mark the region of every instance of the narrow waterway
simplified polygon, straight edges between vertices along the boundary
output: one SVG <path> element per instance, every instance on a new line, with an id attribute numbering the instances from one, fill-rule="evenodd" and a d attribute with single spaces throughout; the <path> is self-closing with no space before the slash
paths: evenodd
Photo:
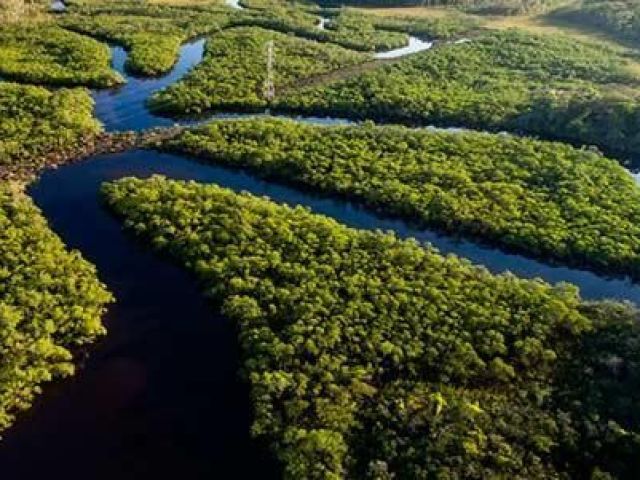
<path id="1" fill-rule="evenodd" d="M 407 46 L 389 51 L 376 53 L 374 56 L 377 59 L 388 59 L 397 58 L 427 50 L 433 47 L 433 42 L 427 41 L 422 40 L 416 37 L 410 36 L 409 38 L 409 42 Z"/>
<path id="2" fill-rule="evenodd" d="M 125 78 L 126 83 L 114 89 L 97 90 L 92 93 L 95 103 L 95 114 L 103 124 L 106 131 L 144 130 L 155 127 L 169 127 L 179 123 L 183 125 L 191 125 L 203 122 L 203 119 L 190 121 L 173 119 L 156 115 L 147 109 L 146 105 L 149 98 L 153 93 L 177 82 L 203 59 L 205 39 L 198 39 L 182 45 L 178 60 L 173 69 L 165 76 L 154 78 L 142 78 L 129 75 L 125 67 L 127 56 L 126 50 L 119 46 L 111 46 L 112 58 L 112 67 Z M 375 54 L 375 58 L 395 58 L 430 48 L 432 44 L 410 36 L 409 46 Z M 301 120 L 307 119 L 315 123 L 330 124 L 354 123 L 347 119 L 335 119 L 315 117 L 291 117 Z M 218 118 L 234 118 L 254 116 L 250 114 L 222 113 L 208 116 L 206 121 Z"/>
<path id="3" fill-rule="evenodd" d="M 153 174 L 160 174 L 171 178 L 213 183 L 238 191 L 246 191 L 259 196 L 267 196 L 277 202 L 305 206 L 355 228 L 390 230 L 405 238 L 412 237 L 435 246 L 444 254 L 452 253 L 487 267 L 491 271 L 497 273 L 508 271 L 525 278 L 541 278 L 551 283 L 569 282 L 579 286 L 584 298 L 593 299 L 615 298 L 629 300 L 640 303 L 640 286 L 627 279 L 609 278 L 584 270 L 545 263 L 516 254 L 507 253 L 499 249 L 412 226 L 404 221 L 375 214 L 369 209 L 357 203 L 310 192 L 262 179 L 246 171 L 201 163 L 187 157 L 153 151 L 137 150 L 119 154 L 99 156 L 87 161 L 46 172 L 31 190 L 32 196 L 56 228 L 57 212 L 72 212 L 74 204 L 100 209 L 99 199 L 96 193 L 102 182 L 128 176 L 147 177 Z M 73 218 L 74 214 L 66 213 L 70 218 L 68 223 L 78 231 L 61 232 L 64 239 L 75 248 L 74 240 L 80 235 L 92 235 L 86 231 L 88 218 L 81 222 Z M 96 258 L 104 245 L 100 244 L 95 253 Z M 50 208 L 52 204 L 60 205 L 57 211 Z M 87 253 L 85 248 L 78 246 L 83 253 Z M 90 255 L 89 260 L 96 262 Z"/>
<path id="4" fill-rule="evenodd" d="M 237 378 L 239 362 L 235 330 L 202 296 L 196 282 L 181 268 L 154 253 L 122 230 L 121 224 L 103 208 L 98 193 L 101 182 L 129 176 L 147 177 L 157 173 L 173 178 L 209 182 L 270 197 L 279 202 L 304 205 L 353 227 L 395 230 L 399 235 L 433 243 L 444 253 L 455 253 L 496 272 L 511 271 L 523 277 L 540 277 L 551 282 L 567 281 L 579 285 L 585 298 L 618 298 L 640 302 L 640 288 L 625 279 L 610 279 L 577 269 L 558 267 L 411 226 L 402 221 L 379 217 L 355 203 L 310 193 L 260 179 L 242 171 L 202 164 L 184 157 L 149 151 L 135 151 L 98 157 L 45 172 L 29 191 L 61 239 L 96 265 L 101 279 L 117 297 L 105 320 L 110 334 L 93 348 L 74 378 L 48 386 L 33 408 L 21 416 L 0 446 L 0 464 L 4 478 L 25 480 L 43 478 L 133 480 L 152 478 L 202 479 L 219 478 L 276 478 L 279 472 L 264 447 L 249 439 L 251 412 L 247 386 Z M 186 44 L 175 67 L 166 77 L 140 80 L 124 74 L 126 51 L 114 46 L 114 67 L 126 76 L 128 84 L 116 90 L 95 92 L 96 113 L 108 130 L 135 130 L 171 125 L 174 121 L 149 114 L 144 103 L 151 93 L 178 80 L 202 59 L 203 39 Z M 298 120 L 322 124 L 345 123 L 349 120 L 306 117 Z"/>
<path id="5" fill-rule="evenodd" d="M 154 115 L 146 108 L 146 102 L 152 93 L 168 86 L 180 80 L 189 70 L 202 61 L 205 43 L 205 39 L 199 39 L 182 45 L 179 57 L 174 67 L 167 75 L 156 78 L 141 78 L 132 76 L 127 73 L 125 67 L 127 56 L 125 49 L 119 46 L 112 46 L 112 67 L 124 77 L 127 83 L 114 89 L 93 91 L 93 96 L 95 103 L 95 113 L 108 131 L 142 130 L 154 127 L 167 127 L 176 124 L 174 120 Z"/>

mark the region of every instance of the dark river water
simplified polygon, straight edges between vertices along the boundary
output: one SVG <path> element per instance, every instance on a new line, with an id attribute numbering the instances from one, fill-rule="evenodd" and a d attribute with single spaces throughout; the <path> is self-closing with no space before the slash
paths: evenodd
<path id="1" fill-rule="evenodd" d="M 209 182 L 270 197 L 279 202 L 304 205 L 353 227 L 385 229 L 433 243 L 445 253 L 456 253 L 497 272 L 509 270 L 523 277 L 539 277 L 551 282 L 567 281 L 579 285 L 585 299 L 616 298 L 640 302 L 640 288 L 625 279 L 609 279 L 586 271 L 550 265 L 469 242 L 410 227 L 402 221 L 379 217 L 355 203 L 313 194 L 260 179 L 245 172 L 201 164 L 184 157 L 148 151 L 133 151 L 120 154 L 104 155 L 46 172 L 29 190 L 53 228 L 71 248 L 75 248 L 96 265 L 101 279 L 117 298 L 105 318 L 109 334 L 89 351 L 75 377 L 47 386 L 33 408 L 24 414 L 6 434 L 0 448 L 0 471 L 3 479 L 146 479 L 279 478 L 279 471 L 265 447 L 250 439 L 251 410 L 247 385 L 238 379 L 239 357 L 235 330 L 200 293 L 197 283 L 181 268 L 155 254 L 121 230 L 121 224 L 102 207 L 98 193 L 101 182 L 128 176 L 146 177 L 157 173 L 173 178 Z M 148 112 L 143 104 L 151 92 L 175 82 L 202 58 L 203 40 L 186 45 L 174 70 L 164 78 L 145 80 L 126 77 L 129 83 L 118 90 L 95 92 L 96 112 L 108 130 L 140 129 L 173 124 L 171 120 L 155 117 Z M 126 55 L 122 49 L 114 47 L 114 66 L 122 73 Z M 343 123 L 343 120 L 304 118 L 313 123 Z"/>
<path id="2" fill-rule="evenodd" d="M 145 102 L 153 92 L 171 85 L 181 78 L 202 59 L 205 40 L 201 39 L 186 44 L 182 47 L 181 54 L 173 70 L 164 76 L 156 78 L 141 78 L 130 76 L 125 73 L 126 52 L 122 47 L 116 46 L 111 47 L 113 68 L 121 73 L 126 78 L 127 83 L 115 89 L 96 91 L 93 95 L 95 103 L 95 112 L 107 131 L 142 130 L 153 127 L 163 127 L 172 126 L 176 121 L 153 115 L 145 108 Z"/>

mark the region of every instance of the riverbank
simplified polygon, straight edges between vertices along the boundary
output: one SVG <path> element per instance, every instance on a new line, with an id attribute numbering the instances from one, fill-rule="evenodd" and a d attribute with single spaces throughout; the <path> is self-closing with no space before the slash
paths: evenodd
<path id="1" fill-rule="evenodd" d="M 28 163 L 22 162 L 16 165 L 6 166 L 0 166 L 0 181 L 18 181 L 27 182 L 35 180 L 42 171 L 48 169 L 54 169 L 67 164 L 81 161 L 96 155 L 123 152 L 168 140 L 182 131 L 182 127 L 170 127 L 168 128 L 156 128 L 144 131 L 132 132 L 104 132 L 94 135 L 81 138 L 79 145 L 66 149 L 54 151 L 39 157 L 35 157 Z"/>

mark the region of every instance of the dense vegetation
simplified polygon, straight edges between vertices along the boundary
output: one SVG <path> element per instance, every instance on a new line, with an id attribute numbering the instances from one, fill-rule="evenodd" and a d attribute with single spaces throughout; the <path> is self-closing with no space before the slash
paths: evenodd
<path id="1" fill-rule="evenodd" d="M 370 49 L 380 51 L 389 50 L 402 47 L 406 45 L 408 41 L 407 35 L 404 33 L 381 30 L 377 28 L 375 17 L 370 17 L 357 12 L 351 12 L 348 10 L 341 10 L 336 16 L 332 17 L 326 26 L 326 30 L 332 41 L 349 48 L 360 49 L 362 45 L 370 47 Z"/>
<path id="2" fill-rule="evenodd" d="M 0 82 L 0 179 L 8 177 L 12 172 L 27 168 L 33 170 L 43 166 L 43 156 L 51 152 L 57 152 L 76 148 L 82 144 L 84 138 L 95 135 L 100 129 L 99 123 L 92 117 L 93 103 L 88 91 L 81 89 L 60 89 L 53 92 L 41 87 L 20 85 L 12 83 Z"/>
<path id="3" fill-rule="evenodd" d="M 481 267 L 389 234 L 349 229 L 327 218 L 212 186 L 155 179 L 118 181 L 104 186 L 105 201 L 134 232 L 186 265 L 237 325 L 244 354 L 243 374 L 250 384 L 255 411 L 254 434 L 269 440 L 290 478 L 450 479 L 631 478 L 640 470 L 640 314 L 629 304 L 583 302 L 574 287 L 493 275 Z M 107 87 L 122 80 L 110 69 L 108 48 L 83 34 L 124 45 L 129 51 L 127 69 L 144 76 L 164 73 L 174 65 L 182 41 L 201 35 L 209 36 L 204 61 L 181 82 L 152 97 L 151 107 L 166 114 L 195 114 L 212 110 L 258 110 L 270 105 L 264 92 L 266 43 L 276 41 L 276 107 L 357 117 L 523 131 L 583 143 L 631 156 L 640 152 L 639 81 L 620 53 L 557 38 L 549 39 L 513 32 L 487 34 L 468 43 L 446 46 L 337 83 L 291 93 L 296 82 L 367 61 L 370 51 L 404 46 L 409 35 L 453 39 L 478 26 L 464 15 L 441 18 L 386 18 L 275 0 L 242 0 L 249 10 L 235 11 L 218 2 L 181 6 L 132 1 L 78 0 L 54 22 L 0 26 L 0 76 L 17 81 L 50 85 Z M 186 132 L 160 146 L 327 192 L 349 196 L 396 215 L 533 254 L 636 276 L 640 271 L 640 190 L 625 170 L 596 152 L 508 135 L 419 131 L 393 126 L 319 127 L 284 121 L 255 119 L 212 124 Z M 28 407 L 44 382 L 73 372 L 73 350 L 105 333 L 99 319 L 111 297 L 79 253 L 67 251 L 20 188 L 0 181 L 0 431 L 7 428 L 20 410 Z M 42 167 L 51 152 L 72 152 L 99 131 L 88 90 L 46 88 L 0 82 L 0 180 Z M 632 39 L 635 3 L 587 0 L 594 23 Z M 475 11 L 513 13 L 548 7 L 556 0 L 441 0 Z M 331 18 L 325 29 L 317 28 L 320 16 Z"/>
<path id="4" fill-rule="evenodd" d="M 640 42 L 640 2 L 636 0 L 584 0 L 576 5 L 554 12 L 554 16 L 566 19 L 581 24 L 586 24 L 610 33 L 617 37 L 634 42 Z"/>
<path id="5" fill-rule="evenodd" d="M 68 86 L 84 85 L 94 87 L 110 87 L 122 82 L 122 78 L 110 69 L 110 53 L 107 46 L 87 37 L 63 30 L 59 27 L 39 24 L 25 25 L 0 26 L 0 77 L 35 84 L 63 85 Z"/>
<path id="6" fill-rule="evenodd" d="M 362 51 L 379 51 L 402 47 L 408 43 L 407 33 L 426 39 L 446 39 L 453 38 L 477 28 L 477 23 L 470 17 L 452 15 L 440 18 L 418 18 L 406 16 L 385 18 L 349 9 L 320 9 L 317 5 L 300 2 L 293 3 L 280 0 L 245 0 L 240 3 L 248 8 L 230 22 L 235 25 L 259 26 L 320 41 L 334 43 L 352 49 Z M 328 20 L 322 30 L 318 28 L 321 16 Z"/>
<path id="7" fill-rule="evenodd" d="M 223 312 L 237 323 L 244 354 L 244 373 L 251 385 L 255 412 L 253 434 L 269 438 L 290 479 L 373 478 L 377 479 L 460 478 L 630 478 L 640 466 L 639 403 L 640 330 L 635 310 L 621 304 L 583 304 L 574 287 L 518 279 L 511 275 L 494 275 L 453 256 L 445 257 L 412 241 L 402 241 L 390 234 L 353 230 L 301 208 L 293 209 L 245 194 L 239 195 L 215 186 L 156 179 L 124 179 L 102 187 L 109 206 L 125 219 L 125 226 L 182 262 L 199 277 L 208 296 L 222 302 Z"/>
<path id="8" fill-rule="evenodd" d="M 318 4 L 312 1 L 304 0 L 300 1 L 298 0 L 294 1 L 284 0 L 240 0 L 240 4 L 243 8 L 257 10 L 263 10 L 267 11 L 282 7 L 293 7 L 311 13 L 318 14 L 321 9 Z"/>
<path id="9" fill-rule="evenodd" d="M 176 61 L 179 44 L 194 36 L 217 33 L 223 28 L 242 26 L 256 26 L 323 42 L 334 43 L 350 49 L 361 51 L 385 50 L 405 46 L 408 41 L 407 33 L 426 38 L 452 38 L 477 27 L 476 23 L 465 17 L 429 18 L 404 18 L 386 19 L 345 9 L 322 12 L 318 8 L 306 3 L 295 4 L 279 1 L 254 0 L 245 3 L 248 9 L 240 11 L 214 5 L 186 6 L 182 7 L 131 2 L 100 2 L 71 7 L 70 14 L 61 17 L 60 22 L 66 28 L 118 43 L 130 50 L 127 68 L 133 72 L 144 75 L 153 75 L 166 72 Z M 332 18 L 324 30 L 319 28 L 320 15 L 327 15 Z"/>
<path id="10" fill-rule="evenodd" d="M 323 42 L 335 43 L 346 48 L 361 51 L 385 50 L 405 46 L 408 41 L 407 34 L 400 32 L 393 32 L 388 29 L 378 28 L 375 17 L 371 16 L 352 14 L 345 10 L 330 12 L 313 12 L 308 8 L 282 3 L 266 8 L 259 6 L 254 10 L 245 10 L 232 19 L 231 24 L 237 26 L 259 26 L 264 28 Z M 331 15 L 331 21 L 325 25 L 324 29 L 319 28 L 320 14 Z"/>
<path id="11" fill-rule="evenodd" d="M 374 24 L 375 17 L 366 17 L 344 13 L 338 13 L 332 24 L 332 28 L 323 30 L 318 28 L 319 17 L 317 13 L 310 13 L 308 8 L 276 3 L 266 8 L 260 2 L 255 10 L 233 11 L 218 7 L 174 7 L 125 3 L 112 5 L 97 5 L 75 9 L 73 14 L 62 18 L 61 22 L 64 27 L 124 45 L 130 52 L 126 68 L 135 73 L 145 75 L 153 75 L 165 72 L 171 68 L 177 57 L 179 47 L 186 39 L 205 34 L 218 33 L 221 29 L 233 26 L 257 26 L 320 41 L 334 43 L 350 48 L 363 51 L 382 50 L 404 46 L 409 41 L 406 34 L 377 28 Z M 420 28 L 422 32 L 449 33 L 463 29 L 465 25 L 451 22 L 418 22 L 413 28 Z M 395 30 L 400 30 L 404 23 L 400 23 Z"/>
<path id="12" fill-rule="evenodd" d="M 212 110 L 230 109 L 253 110 L 266 107 L 268 103 L 263 90 L 266 78 L 266 44 L 273 40 L 277 65 L 274 72 L 274 82 L 277 89 L 286 86 L 293 81 L 365 61 L 370 57 L 333 45 L 319 43 L 257 28 L 236 28 L 221 32 L 207 42 L 204 60 L 181 81 L 156 94 L 151 98 L 150 107 L 157 112 L 177 114 L 195 114 Z"/>
<path id="13" fill-rule="evenodd" d="M 289 5 L 261 9 L 244 11 L 241 16 L 233 19 L 232 24 L 253 25 L 288 33 L 294 33 L 299 36 L 325 42 L 335 43 L 348 48 L 361 51 L 385 50 L 401 47 L 408 43 L 407 33 L 426 39 L 452 39 L 477 28 L 477 23 L 469 17 L 451 15 L 440 18 L 420 18 L 404 17 L 386 18 L 347 9 L 332 10 L 310 13 L 309 8 Z M 318 29 L 320 15 L 324 15 L 329 20 L 324 29 Z"/>
<path id="14" fill-rule="evenodd" d="M 538 256 L 557 258 L 569 263 L 640 276 L 640 189 L 633 178 L 615 162 L 591 152 L 578 150 L 563 144 L 544 142 L 510 136 L 470 132 L 458 133 L 418 131 L 400 127 L 321 127 L 289 121 L 256 119 L 213 123 L 168 141 L 164 148 L 188 153 L 215 162 L 254 169 L 262 175 L 282 179 L 324 191 L 354 197 L 393 213 L 450 231 L 466 233 Z"/>
<path id="15" fill-rule="evenodd" d="M 624 57 L 608 48 L 584 44 L 562 37 L 545 37 L 513 31 L 486 34 L 466 43 L 444 45 L 431 51 L 414 55 L 392 65 L 332 84 L 299 90 L 279 99 L 277 104 L 282 109 L 405 122 L 413 124 L 435 123 L 446 126 L 471 126 L 479 129 L 524 131 L 551 138 L 568 140 L 577 144 L 594 144 L 609 152 L 629 156 L 640 153 L 640 109 L 638 105 L 638 78 L 626 65 Z"/>
<path id="16" fill-rule="evenodd" d="M 226 9 L 213 7 L 209 9 L 185 8 L 125 2 L 118 2 L 105 5 L 78 7 L 72 10 L 72 14 L 61 17 L 60 22 L 65 28 L 123 45 L 129 52 L 126 68 L 133 73 L 141 75 L 158 75 L 171 69 L 177 59 L 180 45 L 189 38 L 216 31 L 227 25 L 229 13 Z"/>
<path id="17" fill-rule="evenodd" d="M 8 427 L 18 412 L 28 407 L 34 396 L 39 393 L 41 384 L 53 378 L 73 374 L 72 349 L 92 341 L 105 332 L 100 322 L 104 307 L 112 298 L 97 279 L 95 269 L 75 252 L 66 251 L 60 239 L 51 232 L 41 214 L 29 199 L 8 183 L 0 183 L 0 432 Z"/>
<path id="18" fill-rule="evenodd" d="M 182 33 L 172 26 L 170 22 L 163 22 L 158 20 L 136 19 L 126 16 L 119 17 L 113 16 L 96 16 L 91 18 L 75 17 L 65 19 L 63 25 L 69 29 L 109 41 L 116 42 L 126 47 L 129 53 L 125 67 L 129 72 L 140 75 L 157 75 L 169 71 L 176 61 L 183 38 Z"/>
<path id="19" fill-rule="evenodd" d="M 394 16 L 383 17 L 381 16 L 371 20 L 377 28 L 385 30 L 400 32 L 404 32 L 427 40 L 432 39 L 451 40 L 476 31 L 479 27 L 479 22 L 471 16 L 457 15 L 450 14 L 446 16 L 429 18 L 428 17 Z"/>
<path id="20" fill-rule="evenodd" d="M 318 29 L 319 11 L 306 5 L 292 5 L 280 2 L 250 4 L 251 10 L 234 11 L 218 6 L 187 6 L 183 7 L 147 4 L 133 2 L 99 3 L 73 7 L 70 15 L 63 16 L 59 22 L 66 28 L 118 43 L 125 46 L 130 52 L 126 68 L 136 74 L 153 75 L 165 72 L 170 69 L 177 57 L 179 45 L 187 39 L 200 35 L 218 33 L 221 29 L 236 26 L 257 26 L 320 41 L 334 43 L 350 48 L 363 51 L 382 50 L 404 46 L 408 41 L 407 33 L 401 33 L 403 26 L 407 26 L 407 31 L 415 31 L 424 36 L 430 34 L 453 35 L 469 27 L 465 22 L 453 20 L 419 21 L 398 20 L 388 28 L 377 28 L 377 17 L 352 14 L 346 11 L 333 13 L 334 18 L 330 29 Z"/>

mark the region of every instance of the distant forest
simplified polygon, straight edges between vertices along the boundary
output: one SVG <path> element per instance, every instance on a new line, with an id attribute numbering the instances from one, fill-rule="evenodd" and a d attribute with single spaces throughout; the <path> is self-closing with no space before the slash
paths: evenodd
<path id="1" fill-rule="evenodd" d="M 605 31 L 620 39 L 635 42 L 640 41 L 640 0 L 620 0 L 616 1 L 604 0 L 585 0 L 578 6 L 572 6 L 553 13 L 559 18 L 588 25 L 597 29 Z"/>

